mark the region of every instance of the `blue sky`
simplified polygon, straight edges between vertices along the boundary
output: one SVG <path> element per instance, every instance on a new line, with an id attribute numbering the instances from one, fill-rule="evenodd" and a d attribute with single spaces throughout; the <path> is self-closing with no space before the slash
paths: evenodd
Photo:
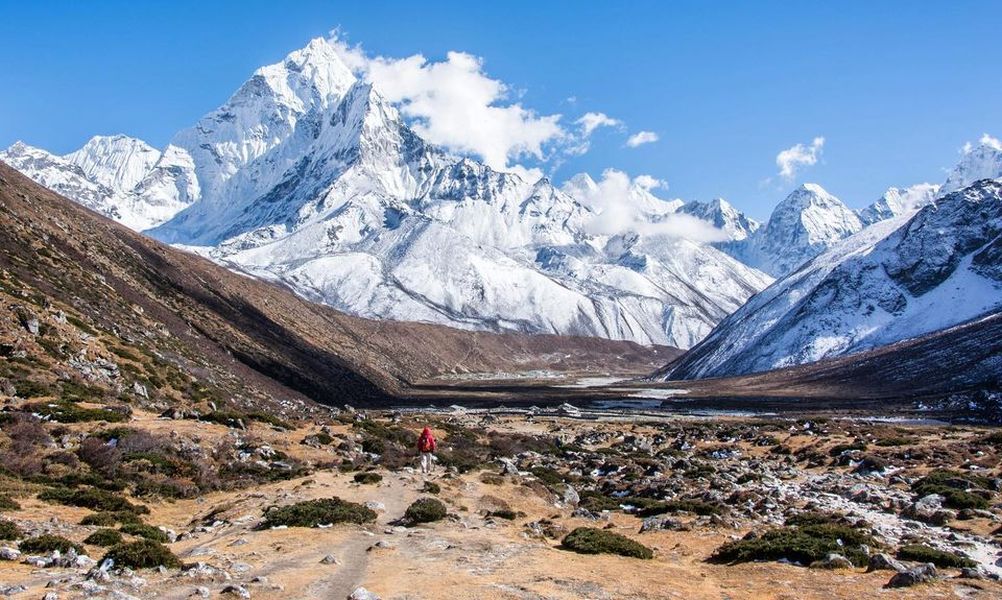
<path id="1" fill-rule="evenodd" d="M 542 164 L 559 181 L 581 170 L 597 176 L 607 167 L 666 180 L 671 187 L 661 195 L 700 201 L 721 195 L 760 219 L 799 181 L 816 181 L 854 207 L 866 205 L 889 186 L 941 180 L 963 144 L 987 133 L 1002 135 L 1002 69 L 997 44 L 1002 2 L 840 2 L 836 3 L 586 2 L 283 2 L 280 8 L 269 2 L 19 2 L 0 0 L 0 147 L 19 139 L 60 154 L 75 149 L 94 133 L 128 133 L 162 147 L 173 133 L 224 101 L 251 72 L 336 27 L 371 54 L 402 58 L 419 52 L 432 61 L 444 61 L 447 51 L 458 50 L 483 58 L 486 74 L 507 84 L 522 105 L 544 115 L 561 114 L 566 129 L 585 112 L 601 112 L 625 123 L 625 129 L 600 128 L 593 134 L 588 153 Z M 826 140 L 815 165 L 803 167 L 790 179 L 779 177 L 776 154 L 799 143 L 807 146 L 819 135 Z M 630 149 L 626 136 L 644 130 L 657 133 L 659 141 Z"/>

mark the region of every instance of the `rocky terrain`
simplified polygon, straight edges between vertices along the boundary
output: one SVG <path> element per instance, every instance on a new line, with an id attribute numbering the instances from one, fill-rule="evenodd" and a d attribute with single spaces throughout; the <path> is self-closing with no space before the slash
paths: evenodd
<path id="1" fill-rule="evenodd" d="M 1002 438 L 993 430 L 827 419 L 637 418 L 605 410 L 570 419 L 548 411 L 365 412 L 354 409 L 325 409 L 302 421 L 177 419 L 140 409 L 115 422 L 32 417 L 30 401 L 7 398 L 0 437 L 4 468 L 0 481 L 2 594 L 16 598 L 241 598 L 799 598 L 994 598 L 1002 594 L 1002 506 L 999 493 Z M 430 423 L 440 441 L 436 472 L 425 478 L 415 472 L 414 438 L 422 425 Z"/>

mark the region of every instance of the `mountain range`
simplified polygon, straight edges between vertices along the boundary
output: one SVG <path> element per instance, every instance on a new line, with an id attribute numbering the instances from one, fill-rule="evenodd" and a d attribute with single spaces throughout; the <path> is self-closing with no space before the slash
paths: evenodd
<path id="1" fill-rule="evenodd" d="M 638 185 L 632 191 L 644 221 L 637 227 L 614 233 L 594 231 L 600 213 L 545 179 L 527 181 L 514 172 L 500 172 L 470 158 L 453 156 L 421 139 L 372 85 L 359 80 L 345 65 L 330 42 L 318 38 L 278 63 L 261 68 L 224 104 L 175 136 L 149 169 L 152 153 L 137 151 L 144 143 L 123 137 L 97 138 L 65 158 L 17 143 L 0 158 L 54 190 L 152 237 L 196 251 L 234 269 L 286 284 L 305 297 L 360 316 L 444 324 L 462 328 L 594 336 L 686 348 L 696 343 L 726 316 L 771 282 L 770 277 L 701 242 L 647 232 L 643 226 L 669 219 L 679 204 L 660 200 Z"/>
<path id="2" fill-rule="evenodd" d="M 957 203 L 957 191 L 978 195 L 984 207 L 997 202 L 991 187 L 971 188 L 978 180 L 1002 177 L 1002 147 L 988 135 L 965 152 L 944 183 L 890 189 L 868 207 L 855 211 L 817 184 L 803 183 L 780 202 L 764 224 L 748 217 L 722 199 L 688 203 L 656 197 L 653 186 L 634 181 L 616 204 L 601 198 L 608 191 L 584 173 L 558 187 L 545 178 L 529 182 L 520 172 L 499 171 L 469 157 L 455 156 L 421 139 L 378 90 L 349 70 L 332 41 L 316 39 L 279 62 L 259 69 L 221 106 L 175 135 L 162 152 L 128 135 L 97 136 L 72 153 L 60 157 L 19 142 L 0 154 L 0 158 L 41 184 L 131 228 L 257 278 L 286 285 L 303 298 L 366 318 L 439 324 L 464 329 L 597 337 L 695 349 L 672 369 L 673 378 L 744 374 L 841 355 L 957 324 L 993 308 L 997 290 L 991 276 L 965 310 L 941 310 L 987 276 L 970 265 L 951 268 L 971 276 L 937 283 L 938 293 L 906 286 L 897 274 L 934 259 L 928 252 L 959 252 L 973 262 L 976 252 L 968 238 L 991 244 L 990 231 L 967 232 L 986 216 L 976 211 L 939 224 L 932 216 Z M 963 247 L 930 235 L 905 237 L 913 244 L 905 255 L 899 230 L 920 224 L 929 231 L 947 230 Z M 707 240 L 677 234 L 699 222 L 713 233 Z M 626 222 L 616 212 L 628 208 Z"/>

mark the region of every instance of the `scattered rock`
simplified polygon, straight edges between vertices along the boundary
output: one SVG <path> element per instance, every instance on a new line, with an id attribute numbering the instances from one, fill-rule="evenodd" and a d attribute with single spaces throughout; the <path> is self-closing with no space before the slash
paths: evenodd
<path id="1" fill-rule="evenodd" d="M 867 572 L 871 572 L 879 570 L 888 570 L 900 573 L 908 570 L 906 566 L 896 559 L 885 553 L 878 553 L 870 556 L 867 568 Z"/>
<path id="2" fill-rule="evenodd" d="M 347 598 L 349 600 L 380 600 L 380 597 L 376 594 L 367 590 L 363 587 L 359 587 L 354 590 Z"/>
<path id="3" fill-rule="evenodd" d="M 937 576 L 937 571 L 935 566 L 931 563 L 927 563 L 906 571 L 897 573 L 890 579 L 886 585 L 887 588 L 909 587 L 917 584 L 924 583 L 934 580 Z"/>
<path id="4" fill-rule="evenodd" d="M 247 589 L 239 585 L 229 585 L 221 590 L 221 595 L 226 596 L 231 596 L 244 599 L 251 599 L 251 594 Z"/>
<path id="5" fill-rule="evenodd" d="M 829 553 L 826 558 L 814 562 L 810 564 L 810 568 L 819 569 L 852 569 L 853 565 L 851 561 L 844 556 L 836 553 Z"/>
<path id="6" fill-rule="evenodd" d="M 328 564 L 339 565 L 340 563 L 339 559 L 335 556 L 331 554 L 328 554 L 321 559 L 320 564 Z"/>

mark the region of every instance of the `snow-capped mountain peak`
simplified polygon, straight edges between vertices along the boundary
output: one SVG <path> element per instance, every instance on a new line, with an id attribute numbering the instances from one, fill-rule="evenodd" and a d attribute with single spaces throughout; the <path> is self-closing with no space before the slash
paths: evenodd
<path id="1" fill-rule="evenodd" d="M 729 237 L 731 241 L 739 241 L 747 238 L 760 228 L 761 224 L 743 214 L 722 198 L 716 198 L 705 202 L 696 201 L 687 203 L 679 208 L 679 212 L 690 215 L 710 223 L 715 227 L 725 232 Z"/>
<path id="2" fill-rule="evenodd" d="M 976 145 L 968 145 L 963 149 L 961 159 L 950 172 L 940 190 L 940 194 L 944 195 L 966 187 L 981 179 L 995 179 L 1002 178 L 1002 141 L 985 133 Z"/>
<path id="3" fill-rule="evenodd" d="M 940 186 L 935 184 L 923 183 L 904 188 L 891 187 L 875 202 L 857 213 L 861 221 L 866 227 L 877 222 L 905 214 L 912 213 L 933 202 L 939 192 Z"/>
<path id="4" fill-rule="evenodd" d="M 89 179 L 121 193 L 126 193 L 132 190 L 154 166 L 160 157 L 160 152 L 142 140 L 121 134 L 109 136 L 94 136 L 79 149 L 63 157 L 67 160 L 78 166 Z"/>
<path id="5" fill-rule="evenodd" d="M 812 258 L 823 252 L 839 241 L 861 230 L 863 226 L 858 216 L 837 198 L 816 183 L 805 183 L 795 189 L 775 207 L 766 225 L 760 228 L 744 240 L 722 244 L 721 249 L 743 262 L 778 277 L 789 273 Z"/>

